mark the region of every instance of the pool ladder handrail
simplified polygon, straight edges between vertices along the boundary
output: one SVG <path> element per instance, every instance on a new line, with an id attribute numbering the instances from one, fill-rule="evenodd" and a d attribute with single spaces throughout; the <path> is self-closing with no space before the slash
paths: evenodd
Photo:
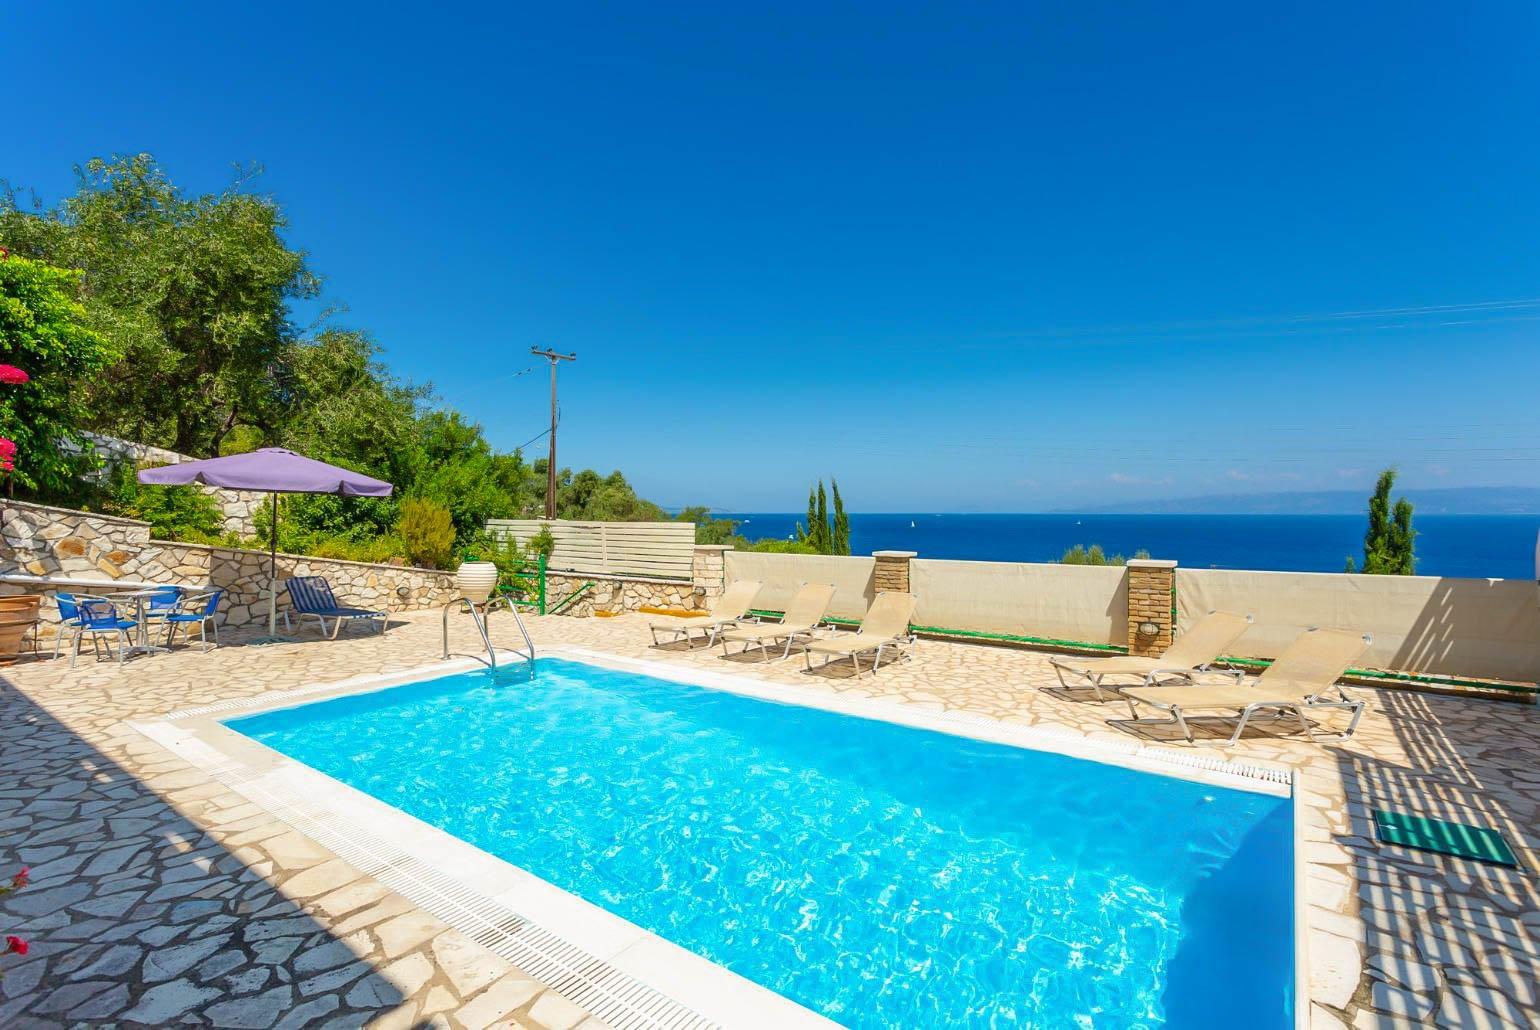
<path id="1" fill-rule="evenodd" d="M 487 650 L 486 664 L 493 669 L 497 668 L 496 650 L 490 639 L 487 618 L 499 604 L 511 613 L 518 627 L 525 644 L 525 650 L 512 649 L 515 654 L 532 664 L 535 658 L 535 648 L 517 608 L 506 595 L 498 595 L 478 604 L 465 597 L 456 598 L 444 604 L 442 614 L 442 659 L 450 658 L 448 634 L 448 618 L 450 609 L 462 604 L 470 613 Z"/>

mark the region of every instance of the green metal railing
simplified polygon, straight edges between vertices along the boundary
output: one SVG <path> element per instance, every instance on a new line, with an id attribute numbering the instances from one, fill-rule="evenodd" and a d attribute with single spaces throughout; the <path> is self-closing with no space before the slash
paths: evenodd
<path id="1" fill-rule="evenodd" d="M 582 584 L 574 591 L 550 608 L 549 612 L 542 611 L 542 614 L 558 614 L 591 589 L 596 585 L 596 581 L 587 581 Z"/>
<path id="2" fill-rule="evenodd" d="M 516 574 L 512 577 L 513 583 L 508 587 L 502 589 L 501 593 L 511 605 L 532 610 L 541 615 L 547 614 L 546 609 L 547 598 L 546 593 L 546 556 L 541 554 L 538 561 L 536 574 Z M 522 597 L 512 596 L 515 589 L 526 595 Z"/>

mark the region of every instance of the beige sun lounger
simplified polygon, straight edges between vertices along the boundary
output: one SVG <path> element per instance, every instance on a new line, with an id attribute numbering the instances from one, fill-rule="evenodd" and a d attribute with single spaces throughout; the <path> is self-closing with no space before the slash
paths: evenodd
<path id="1" fill-rule="evenodd" d="M 763 586 L 760 582 L 743 580 L 730 584 L 718 598 L 705 617 L 666 617 L 650 621 L 649 626 L 655 645 L 659 644 L 659 633 L 671 634 L 675 643 L 681 636 L 693 648 L 693 633 L 698 630 L 706 630 L 706 643 L 708 647 L 715 643 L 718 635 L 723 629 L 738 625 L 747 617 L 755 597 Z"/>
<path id="2" fill-rule="evenodd" d="M 835 588 L 826 584 L 803 584 L 789 602 L 781 622 L 749 625 L 725 630 L 719 635 L 727 655 L 729 641 L 743 642 L 745 652 L 757 644 L 767 657 L 769 645 L 785 639 L 785 649 L 782 657 L 788 657 L 794 643 L 810 641 L 814 629 L 823 618 L 832 600 Z"/>
<path id="3" fill-rule="evenodd" d="M 828 664 L 838 658 L 850 657 L 858 677 L 861 671 L 859 655 L 875 651 L 872 670 L 875 675 L 885 648 L 899 649 L 913 642 L 914 638 L 909 632 L 909 624 L 918 601 L 913 594 L 885 590 L 876 595 L 857 633 L 810 641 L 804 649 L 807 666 L 811 672 L 813 652 L 830 656 L 824 664 Z"/>
<path id="4" fill-rule="evenodd" d="M 1370 636 L 1343 630 L 1315 628 L 1303 633 L 1251 683 L 1123 688 L 1134 724 L 1177 725 L 1190 743 L 1194 739 L 1185 717 L 1195 711 L 1234 711 L 1239 719 L 1228 745 L 1238 742 L 1253 714 L 1272 709 L 1280 718 L 1292 712 L 1309 738 L 1317 739 L 1307 713 L 1319 709 L 1349 710 L 1354 714 L 1347 729 L 1333 739 L 1347 739 L 1355 732 L 1366 702 L 1352 697 L 1337 682 L 1364 653 L 1372 642 Z M 1147 704 L 1170 713 L 1168 719 L 1139 719 L 1137 704 Z"/>
<path id="5" fill-rule="evenodd" d="M 1241 637 L 1252 622 L 1251 616 L 1212 610 L 1185 632 L 1158 658 L 1126 655 L 1104 658 L 1086 658 L 1075 656 L 1055 656 L 1050 659 L 1064 688 L 1091 686 L 1098 701 L 1108 700 L 1103 688 L 1105 679 L 1112 678 L 1135 681 L 1134 685 L 1150 686 L 1165 681 L 1190 681 L 1195 673 L 1204 672 Z M 1107 689 L 1117 696 L 1121 690 L 1113 684 L 1106 684 Z M 1238 681 L 1244 673 L 1235 673 L 1234 678 Z"/>

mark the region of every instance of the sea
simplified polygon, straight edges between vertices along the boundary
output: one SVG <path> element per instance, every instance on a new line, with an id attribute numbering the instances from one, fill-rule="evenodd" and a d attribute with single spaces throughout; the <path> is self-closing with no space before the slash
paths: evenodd
<path id="1" fill-rule="evenodd" d="M 852 554 L 863 555 L 882 549 L 912 550 L 925 558 L 1027 562 L 1057 561 L 1073 545 L 1099 545 L 1109 554 L 1148 551 L 1151 557 L 1177 560 L 1182 567 L 1287 571 L 1342 572 L 1349 556 L 1361 562 L 1366 515 L 1198 514 L 1015 514 L 877 513 L 850 515 Z M 1540 515 L 1438 514 L 1415 517 L 1417 572 L 1425 576 L 1534 579 Z M 790 537 L 805 513 L 716 513 L 740 521 L 738 532 L 749 539 Z"/>

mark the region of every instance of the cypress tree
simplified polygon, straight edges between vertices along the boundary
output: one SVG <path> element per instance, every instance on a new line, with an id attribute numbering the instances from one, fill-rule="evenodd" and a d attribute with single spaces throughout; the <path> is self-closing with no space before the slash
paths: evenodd
<path id="1" fill-rule="evenodd" d="M 837 481 L 831 480 L 833 493 L 834 516 L 831 553 L 838 555 L 850 555 L 850 527 L 838 486 Z"/>
<path id="2" fill-rule="evenodd" d="M 828 519 L 827 495 L 821 479 L 817 485 L 817 498 L 814 548 L 821 554 L 832 554 L 832 533 Z"/>
<path id="3" fill-rule="evenodd" d="M 849 522 L 837 484 L 833 481 L 834 507 L 833 517 L 831 521 L 826 490 L 821 479 L 810 489 L 805 527 L 800 522 L 795 530 L 798 542 L 808 545 L 817 554 L 846 555 L 850 554 L 849 535 Z"/>
<path id="4" fill-rule="evenodd" d="M 812 546 L 817 550 L 816 543 L 817 532 L 816 528 L 816 495 L 815 488 L 810 487 L 805 524 L 799 524 L 797 528 L 797 541 Z"/>
<path id="5" fill-rule="evenodd" d="M 1413 575 L 1415 568 L 1415 531 L 1413 527 L 1413 506 L 1403 497 L 1391 502 L 1397 470 L 1392 466 L 1381 472 L 1368 506 L 1368 526 L 1365 533 L 1362 572 L 1366 574 L 1395 575 Z M 1351 557 L 1347 563 L 1347 572 L 1355 571 Z"/>

